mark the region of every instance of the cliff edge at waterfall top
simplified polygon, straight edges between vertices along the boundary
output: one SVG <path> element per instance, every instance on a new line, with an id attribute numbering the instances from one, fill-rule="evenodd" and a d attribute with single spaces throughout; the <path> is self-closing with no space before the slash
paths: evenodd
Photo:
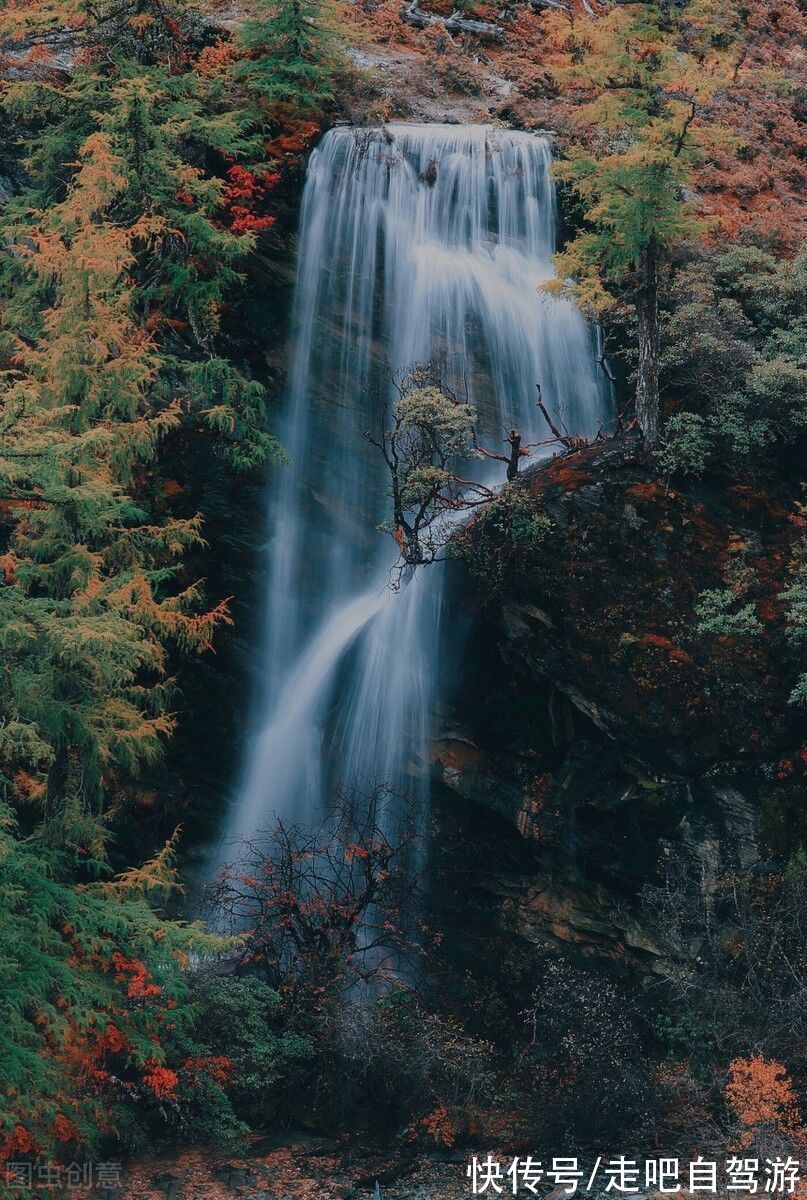
<path id="1" fill-rule="evenodd" d="M 807 507 L 804 486 L 807 374 L 804 99 L 807 28 L 799 1 L 514 0 L 503 5 L 435 0 L 10 0 L 0 7 L 0 624 L 0 1200 L 70 1196 L 101 1200 L 443 1200 L 496 1195 L 803 1196 L 807 1127 L 807 796 Z"/>

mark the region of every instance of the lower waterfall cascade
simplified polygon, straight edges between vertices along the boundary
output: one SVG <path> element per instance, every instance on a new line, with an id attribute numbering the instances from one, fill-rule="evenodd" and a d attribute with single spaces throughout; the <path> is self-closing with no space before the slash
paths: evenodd
<path id="1" fill-rule="evenodd" d="M 534 403 L 538 383 L 548 411 L 572 433 L 593 436 L 610 415 L 610 388 L 598 366 L 595 336 L 573 304 L 540 290 L 552 276 L 557 220 L 549 141 L 541 136 L 483 126 L 391 124 L 382 131 L 339 127 L 328 132 L 310 159 L 302 201 L 299 256 L 291 325 L 290 377 L 280 435 L 292 463 L 278 472 L 272 487 L 264 644 L 261 650 L 261 690 L 241 782 L 223 831 L 222 850 L 281 819 L 306 824 L 324 810 L 335 788 L 365 792 L 380 784 L 427 800 L 430 728 L 444 659 L 444 571 L 439 565 L 419 568 L 397 592 L 388 586 L 396 552 L 391 539 L 377 528 L 390 512 L 385 465 L 363 435 L 379 431 L 393 383 L 415 364 L 437 362 L 445 382 L 477 408 L 480 432 L 491 445 L 512 425 L 530 442 L 549 436 L 545 421 Z"/>

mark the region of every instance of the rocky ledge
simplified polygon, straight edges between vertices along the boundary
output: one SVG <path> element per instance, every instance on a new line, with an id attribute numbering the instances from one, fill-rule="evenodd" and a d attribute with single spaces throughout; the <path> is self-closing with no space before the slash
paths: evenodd
<path id="1" fill-rule="evenodd" d="M 713 483 L 667 486 L 632 440 L 590 446 L 531 472 L 519 483 L 544 531 L 528 552 L 518 553 L 506 524 L 491 511 L 472 524 L 455 590 L 456 615 L 472 622 L 471 653 L 453 704 L 443 717 L 433 753 L 435 775 L 449 792 L 494 811 L 536 847 L 536 872 L 517 889 L 503 886 L 502 917 L 532 942 L 551 936 L 593 951 L 655 968 L 659 952 L 651 932 L 637 920 L 635 898 L 666 856 L 683 855 L 696 865 L 706 887 L 722 870 L 761 871 L 760 859 L 783 858 L 803 839 L 805 762 L 794 709 L 787 703 L 795 675 L 781 594 L 786 587 L 795 543 L 800 534 L 796 487 Z M 742 635 L 704 629 L 696 610 L 706 590 L 728 593 L 734 606 L 753 606 L 757 633 Z"/>

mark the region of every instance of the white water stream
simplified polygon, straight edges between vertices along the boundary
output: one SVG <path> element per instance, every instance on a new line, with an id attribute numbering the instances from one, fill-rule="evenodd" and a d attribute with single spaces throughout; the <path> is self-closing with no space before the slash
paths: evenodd
<path id="1" fill-rule="evenodd" d="M 609 389 L 595 364 L 594 336 L 573 307 L 538 290 L 551 273 L 557 221 L 549 144 L 538 136 L 483 127 L 397 125 L 384 134 L 341 127 L 328 133 L 310 159 L 302 204 L 299 259 L 292 323 L 291 373 L 282 438 L 293 463 L 278 476 L 271 500 L 271 538 L 259 722 L 225 833 L 228 842 L 272 825 L 276 816 L 305 823 L 321 814 L 336 786 L 368 791 L 381 783 L 426 797 L 430 723 L 441 675 L 443 575 L 440 565 L 423 568 L 397 593 L 388 588 L 395 544 L 376 528 L 390 514 L 384 464 L 363 434 L 380 431 L 383 404 L 392 394 L 388 372 L 435 360 L 449 385 L 476 405 L 486 442 L 501 444 L 504 430 L 516 426 L 527 443 L 549 435 L 534 401 L 538 382 L 549 410 L 573 433 L 593 435 L 609 409 Z"/>

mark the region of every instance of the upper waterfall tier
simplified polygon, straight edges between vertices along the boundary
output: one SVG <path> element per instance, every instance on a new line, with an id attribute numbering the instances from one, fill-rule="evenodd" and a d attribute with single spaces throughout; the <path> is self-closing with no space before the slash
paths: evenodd
<path id="1" fill-rule="evenodd" d="M 395 547 L 376 528 L 388 511 L 387 485 L 380 462 L 363 434 L 378 430 L 392 393 L 391 377 L 418 363 L 438 361 L 448 384 L 478 407 L 481 428 L 492 441 L 514 424 L 530 442 L 547 431 L 534 402 L 538 382 L 548 407 L 573 433 L 593 433 L 606 413 L 609 392 L 596 366 L 593 336 L 574 307 L 539 290 L 551 275 L 557 215 L 548 141 L 530 134 L 489 128 L 395 124 L 380 130 L 341 128 L 330 131 L 310 159 L 304 192 L 290 354 L 290 381 L 282 435 L 293 464 L 277 479 L 270 499 L 272 528 L 266 615 L 265 680 L 254 741 L 228 832 L 245 835 L 271 820 L 273 813 L 302 816 L 322 804 L 332 786 L 423 785 L 431 709 L 439 682 L 441 571 L 433 567 L 395 596 L 385 589 Z"/>

